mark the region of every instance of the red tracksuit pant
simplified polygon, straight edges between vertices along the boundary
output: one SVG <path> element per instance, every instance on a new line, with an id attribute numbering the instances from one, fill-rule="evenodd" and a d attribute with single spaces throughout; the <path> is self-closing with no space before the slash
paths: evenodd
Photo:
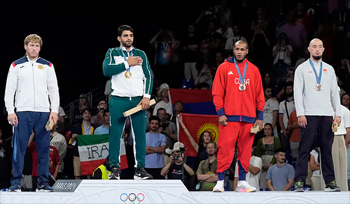
<path id="1" fill-rule="evenodd" d="M 252 151 L 252 145 L 254 140 L 255 134 L 249 132 L 253 126 L 253 123 L 239 122 L 227 122 L 226 126 L 219 125 L 218 153 L 217 156 L 217 173 L 221 173 L 228 169 L 232 162 L 234 157 L 235 149 L 236 142 L 238 142 L 238 149 L 237 162 L 239 161 L 246 172 L 248 172 L 249 165 Z"/>

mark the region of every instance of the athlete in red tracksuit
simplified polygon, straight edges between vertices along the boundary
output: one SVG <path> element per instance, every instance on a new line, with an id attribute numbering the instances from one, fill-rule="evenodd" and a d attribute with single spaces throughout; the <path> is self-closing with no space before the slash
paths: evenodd
<path id="1" fill-rule="evenodd" d="M 213 100 L 217 112 L 219 117 L 219 134 L 218 145 L 219 149 L 217 157 L 217 163 L 218 182 L 212 191 L 221 192 L 224 190 L 224 181 L 225 172 L 231 165 L 234 155 L 236 142 L 238 142 L 238 156 L 237 161 L 239 165 L 239 180 L 236 191 L 253 192 L 257 190 L 246 182 L 246 175 L 249 166 L 254 138 L 256 134 L 249 132 L 254 124 L 259 125 L 259 130 L 261 130 L 263 125 L 262 121 L 265 102 L 261 76 L 258 68 L 246 59 L 248 52 L 248 45 L 243 41 L 238 41 L 234 46 L 233 51 L 235 56 L 228 59 L 218 67 L 213 84 L 212 90 Z"/>

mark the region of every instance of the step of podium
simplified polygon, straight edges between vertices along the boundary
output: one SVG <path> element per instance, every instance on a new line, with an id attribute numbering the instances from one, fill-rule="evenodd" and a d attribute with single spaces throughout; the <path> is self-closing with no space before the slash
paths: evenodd
<path id="1" fill-rule="evenodd" d="M 112 204 L 152 204 L 159 203 L 164 204 L 201 203 L 199 204 L 210 203 L 277 203 L 288 203 L 292 204 L 303 203 L 346 204 L 350 204 L 350 192 L 339 192 L 333 193 L 310 191 L 302 193 L 290 192 L 272 192 L 240 193 L 229 191 L 220 193 L 192 191 L 188 191 L 181 181 L 177 180 L 84 180 L 58 180 L 55 185 L 55 192 L 0 192 L 0 204 L 61 204 L 65 203 L 70 204 Z"/>

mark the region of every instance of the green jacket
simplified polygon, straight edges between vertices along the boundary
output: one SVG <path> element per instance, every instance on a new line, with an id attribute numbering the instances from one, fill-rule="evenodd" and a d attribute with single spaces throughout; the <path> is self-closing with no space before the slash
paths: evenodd
<path id="1" fill-rule="evenodd" d="M 128 53 L 125 48 L 119 47 L 114 48 L 110 48 L 107 52 L 105 58 L 103 62 L 103 71 L 104 75 L 111 78 L 111 96 L 128 97 L 136 97 L 141 96 L 149 98 L 151 94 L 153 86 L 153 73 L 150 66 L 148 59 L 144 51 L 140 50 L 136 48 L 132 47 Z M 137 65 L 129 67 L 128 63 L 126 61 L 131 54 L 131 51 L 134 56 L 140 56 L 143 60 L 142 66 Z M 125 59 L 122 53 L 122 49 L 125 56 Z"/>

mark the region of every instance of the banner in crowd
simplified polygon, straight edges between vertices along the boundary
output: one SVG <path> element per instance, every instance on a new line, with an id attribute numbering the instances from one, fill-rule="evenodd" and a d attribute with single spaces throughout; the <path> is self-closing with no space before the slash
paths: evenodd
<path id="1" fill-rule="evenodd" d="M 217 114 L 213 103 L 213 99 L 211 90 L 186 89 L 169 89 L 171 103 L 173 104 L 178 101 L 180 101 L 184 104 L 184 108 L 183 113 L 199 114 L 210 115 L 215 115 Z"/>
<path id="2" fill-rule="evenodd" d="M 189 132 L 191 137 L 198 143 L 200 137 L 203 132 L 206 131 L 210 133 L 211 135 L 212 141 L 216 143 L 216 140 L 217 142 L 219 136 L 218 131 L 219 125 L 218 120 L 218 116 L 216 115 L 207 115 L 193 114 L 189 114 L 183 113 L 182 116 L 183 123 L 185 127 Z M 192 156 L 196 157 L 197 153 L 191 144 L 189 139 L 181 124 L 176 124 L 179 128 L 179 141 L 183 143 L 186 149 L 185 156 Z M 178 119 L 176 123 L 179 123 Z"/>
<path id="3" fill-rule="evenodd" d="M 93 171 L 99 166 L 104 163 L 105 159 L 109 154 L 109 134 L 104 134 L 102 135 L 80 135 L 77 137 L 78 141 L 78 148 L 81 164 L 81 171 L 82 175 L 92 175 Z M 126 155 L 125 145 L 123 139 L 121 139 L 120 152 L 120 169 L 124 169 L 128 168 L 128 165 Z"/>

